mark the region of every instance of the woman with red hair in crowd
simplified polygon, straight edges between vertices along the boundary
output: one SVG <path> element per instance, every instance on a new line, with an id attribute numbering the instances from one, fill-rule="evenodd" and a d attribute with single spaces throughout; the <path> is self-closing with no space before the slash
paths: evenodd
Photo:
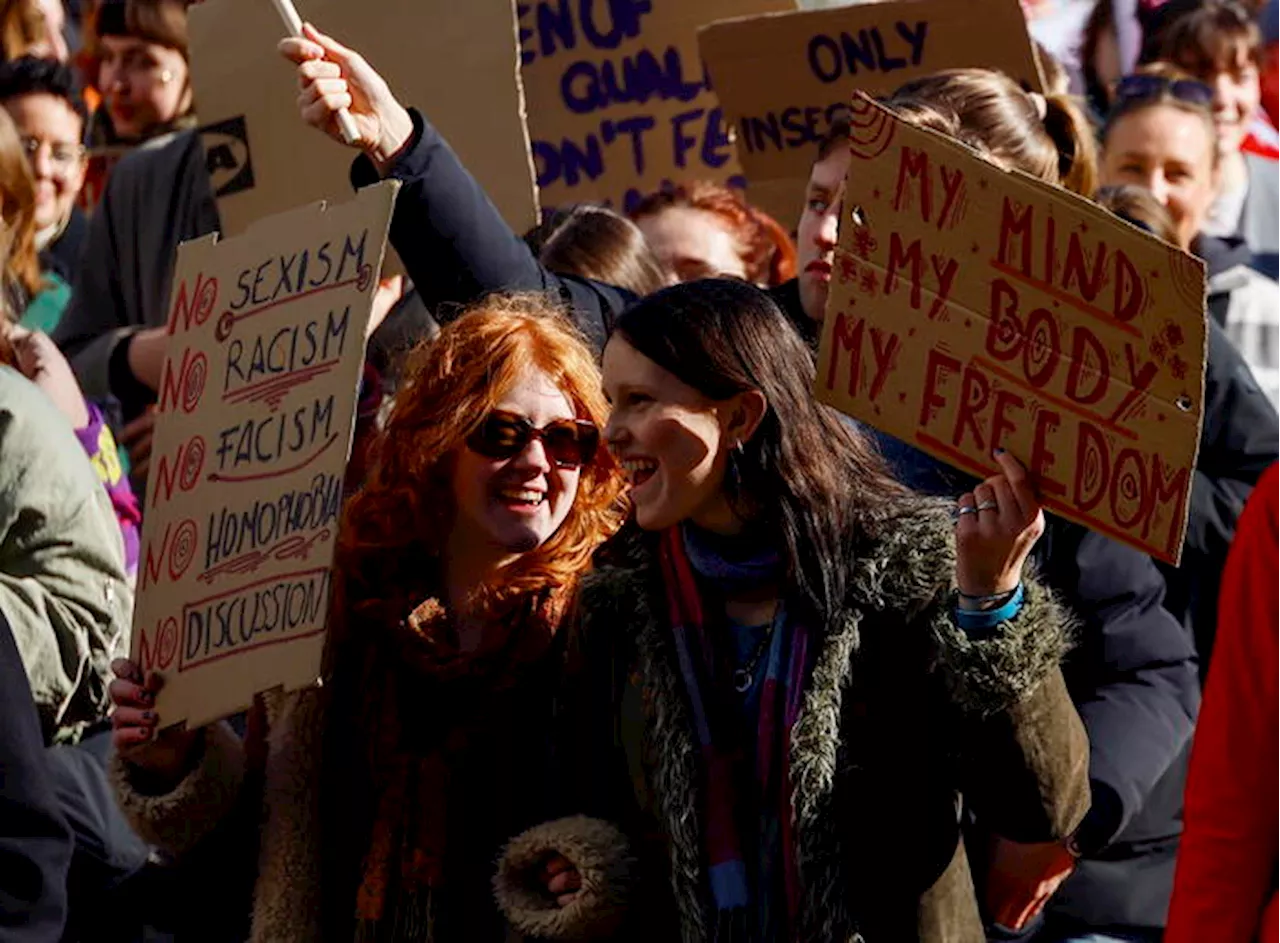
<path id="1" fill-rule="evenodd" d="M 796 275 L 796 248 L 785 230 L 769 215 L 749 204 L 740 194 L 724 186 L 707 181 L 696 181 L 657 191 L 640 202 L 630 214 L 647 239 L 649 245 L 676 282 L 726 275 L 743 279 L 763 288 L 776 287 Z"/>
<path id="2" fill-rule="evenodd" d="M 593 354 L 557 308 L 535 295 L 487 298 L 412 355 L 370 476 L 346 508 L 334 573 L 336 584 L 323 687 L 293 694 L 269 692 L 255 704 L 244 743 L 223 723 L 191 732 L 158 731 L 151 705 L 158 683 L 123 661 L 114 687 L 118 793 L 126 813 L 144 837 L 177 856 L 190 851 L 253 790 L 244 784 L 260 780 L 264 803 L 251 937 L 255 943 L 320 940 L 504 940 L 506 928 L 491 897 L 492 864 L 506 839 L 545 816 L 560 803 L 551 709 L 564 661 L 560 621 L 596 549 L 620 524 L 620 475 L 598 442 L 607 411 Z"/>

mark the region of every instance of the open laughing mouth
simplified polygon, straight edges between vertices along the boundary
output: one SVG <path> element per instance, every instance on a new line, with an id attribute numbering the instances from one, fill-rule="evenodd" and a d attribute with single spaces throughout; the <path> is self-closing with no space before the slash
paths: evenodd
<path id="1" fill-rule="evenodd" d="M 658 463 L 654 460 L 639 458 L 630 458 L 619 461 L 633 489 L 638 488 L 650 480 L 658 470 Z"/>

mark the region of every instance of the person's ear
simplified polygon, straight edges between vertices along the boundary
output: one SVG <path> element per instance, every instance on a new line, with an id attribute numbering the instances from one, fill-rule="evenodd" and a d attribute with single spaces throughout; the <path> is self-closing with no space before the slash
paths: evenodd
<path id="1" fill-rule="evenodd" d="M 763 392 L 756 390 L 749 390 L 735 396 L 725 411 L 726 421 L 724 429 L 725 437 L 732 446 L 747 442 L 757 431 L 768 409 L 768 402 Z"/>

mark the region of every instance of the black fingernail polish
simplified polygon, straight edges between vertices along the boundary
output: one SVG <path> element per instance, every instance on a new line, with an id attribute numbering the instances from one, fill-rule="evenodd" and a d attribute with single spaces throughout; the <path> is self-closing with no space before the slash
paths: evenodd
<path id="1" fill-rule="evenodd" d="M 1005 450 L 1002 448 L 998 448 L 994 450 L 994 455 L 999 456 L 1005 454 Z"/>
<path id="2" fill-rule="evenodd" d="M 155 716 L 154 712 L 150 711 L 145 711 L 142 716 L 144 720 L 149 721 L 155 721 Z"/>

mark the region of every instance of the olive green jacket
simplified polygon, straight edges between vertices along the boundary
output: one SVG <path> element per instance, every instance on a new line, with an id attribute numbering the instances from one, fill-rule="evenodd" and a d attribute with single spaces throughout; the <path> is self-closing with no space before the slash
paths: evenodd
<path id="1" fill-rule="evenodd" d="M 0 367 L 0 607 L 9 621 L 28 676 L 47 742 L 75 742 L 87 725 L 106 719 L 111 660 L 128 654 L 133 592 L 126 578 L 122 537 L 110 501 L 67 420 L 43 392 L 9 367 Z"/>

